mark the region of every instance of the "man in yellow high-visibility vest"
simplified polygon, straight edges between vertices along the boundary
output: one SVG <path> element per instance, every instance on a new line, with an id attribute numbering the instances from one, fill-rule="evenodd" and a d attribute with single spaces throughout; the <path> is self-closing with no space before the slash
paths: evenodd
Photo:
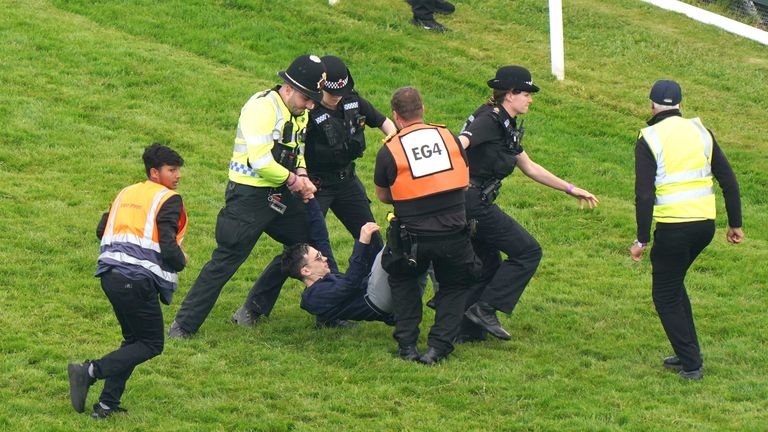
<path id="1" fill-rule="evenodd" d="M 173 338 L 188 338 L 197 332 L 213 307 L 223 287 L 247 258 L 263 232 L 286 245 L 308 241 L 307 222 L 305 208 L 301 201 L 309 199 L 317 189 L 307 177 L 303 153 L 308 110 L 321 100 L 326 70 L 319 57 L 305 54 L 295 59 L 287 69 L 278 73 L 284 84 L 253 95 L 241 109 L 229 167 L 229 182 L 225 191 L 225 205 L 218 214 L 215 233 L 217 246 L 187 294 L 169 330 L 169 336 Z M 240 308 L 233 319 L 240 324 L 251 325 L 261 316 L 270 313 L 286 278 L 280 271 L 280 255 L 272 260 L 259 279 L 244 307 Z"/>
<path id="2" fill-rule="evenodd" d="M 649 126 L 641 130 L 635 147 L 635 180 L 637 237 L 630 249 L 632 259 L 640 261 L 650 239 L 652 220 L 656 221 L 653 246 L 651 250 L 652 274 L 652 294 L 656 310 L 675 354 L 664 359 L 663 366 L 676 371 L 682 378 L 696 380 L 703 378 L 701 354 L 690 303 L 684 282 L 687 271 L 696 258 L 711 241 L 715 231 L 715 197 L 712 178 L 716 178 L 722 189 L 728 216 L 727 242 L 736 244 L 743 240 L 739 186 L 730 164 L 718 145 L 711 131 L 704 127 L 698 118 L 687 119 L 682 117 L 680 110 L 682 91 L 678 83 L 671 80 L 659 80 L 651 87 L 650 98 L 653 117 L 647 122 Z"/>

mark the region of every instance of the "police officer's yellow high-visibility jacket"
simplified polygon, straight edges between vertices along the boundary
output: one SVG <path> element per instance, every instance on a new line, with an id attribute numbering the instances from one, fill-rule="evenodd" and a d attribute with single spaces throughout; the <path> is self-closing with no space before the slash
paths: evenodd
<path id="1" fill-rule="evenodd" d="M 257 187 L 278 187 L 286 181 L 291 170 L 297 167 L 306 167 L 303 156 L 304 148 L 304 136 L 308 119 L 307 111 L 300 116 L 294 118 L 278 94 L 277 88 L 253 95 L 243 107 L 239 119 L 232 157 L 229 168 L 229 179 L 234 182 Z"/>
<path id="2" fill-rule="evenodd" d="M 656 193 L 653 216 L 656 221 L 670 223 L 715 219 L 716 210 L 711 167 L 713 141 L 711 135 L 698 118 L 689 119 L 673 116 L 641 130 L 641 134 L 647 143 L 656 161 L 657 166 L 655 180 Z"/>

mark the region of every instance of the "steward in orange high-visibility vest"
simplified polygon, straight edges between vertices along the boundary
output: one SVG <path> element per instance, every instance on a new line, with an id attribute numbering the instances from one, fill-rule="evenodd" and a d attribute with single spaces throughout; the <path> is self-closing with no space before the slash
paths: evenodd
<path id="1" fill-rule="evenodd" d="M 148 180 L 127 187 L 118 194 L 112 205 L 101 242 L 100 266 L 109 265 L 132 275 L 144 275 L 154 281 L 166 305 L 177 288 L 178 274 L 163 262 L 159 240 L 158 228 L 155 220 L 158 211 L 168 199 L 179 194 L 160 184 Z M 178 232 L 176 236 L 176 244 L 181 246 L 187 227 L 187 216 L 183 206 L 178 221 Z"/>
<path id="2" fill-rule="evenodd" d="M 403 87 L 394 93 L 391 100 L 394 122 L 400 131 L 387 140 L 377 154 L 374 176 L 376 195 L 382 202 L 393 204 L 395 217 L 388 219 L 387 244 L 381 255 L 381 267 L 387 272 L 392 297 L 395 320 L 394 338 L 398 341 L 400 358 L 430 365 L 443 360 L 453 351 L 453 341 L 458 331 L 464 309 L 465 293 L 476 275 L 479 263 L 472 249 L 466 215 L 465 192 L 469 183 L 469 172 L 466 155 L 457 138 L 443 126 L 423 123 L 424 109 L 419 92 L 414 87 Z M 440 289 L 435 302 L 435 322 L 429 333 L 426 352 L 422 356 L 417 347 L 422 311 L 421 292 L 418 287 L 417 277 L 427 271 L 432 264 Z"/>
<path id="3" fill-rule="evenodd" d="M 188 258 L 181 245 L 187 226 L 187 218 L 182 199 L 175 191 L 181 176 L 180 171 L 185 161 L 173 150 L 157 143 L 146 148 L 142 156 L 148 180 L 127 187 L 120 191 L 114 200 L 109 212 L 104 214 L 95 234 L 102 240 L 96 275 L 120 325 L 123 340 L 118 348 L 97 360 L 68 364 L 71 403 L 76 412 L 83 413 L 90 386 L 100 379 L 104 379 L 104 387 L 90 415 L 94 418 L 105 418 L 125 410 L 120 405 L 127 381 L 138 365 L 162 353 L 164 346 L 163 317 L 160 302 L 169 303 L 178 283 L 177 273 L 185 268 Z M 102 332 L 102 327 L 90 330 Z"/>
<path id="4" fill-rule="evenodd" d="M 443 125 L 425 124 L 421 123 L 409 126 L 402 130 L 387 141 L 386 146 L 393 156 L 397 169 L 397 176 L 395 181 L 390 187 L 392 198 L 395 202 L 421 198 L 453 190 L 467 188 L 469 172 L 455 137 Z"/>

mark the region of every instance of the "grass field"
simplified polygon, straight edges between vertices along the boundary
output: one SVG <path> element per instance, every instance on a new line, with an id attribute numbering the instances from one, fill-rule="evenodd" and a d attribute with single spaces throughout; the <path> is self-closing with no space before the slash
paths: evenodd
<path id="1" fill-rule="evenodd" d="M 633 0 L 570 0 L 565 5 L 566 79 L 560 83 L 549 75 L 547 6 L 543 0 L 456 0 L 457 13 L 440 20 L 455 32 L 437 35 L 411 27 L 408 6 L 401 0 L 343 0 L 333 8 L 322 0 L 112 1 L 0 0 L 0 197 L 0 417 L 0 431 L 159 430 L 357 431 L 768 430 L 767 265 L 768 256 L 767 47 Z M 69 406 L 66 363 L 101 356 L 120 344 L 119 327 L 93 273 L 98 249 L 94 228 L 120 187 L 142 179 L 141 150 L 155 140 L 171 145 L 186 158 L 181 187 L 191 222 L 184 246 L 193 259 L 180 278 L 179 294 L 164 312 L 167 325 L 214 247 L 213 229 L 223 193 L 239 109 L 252 94 L 278 83 L 276 76 L 298 54 L 339 55 L 349 64 L 360 92 L 386 113 L 391 92 L 406 84 L 422 90 L 429 120 L 456 130 L 489 93 L 485 83 L 500 64 L 526 64 L 541 89 L 526 117 L 525 147 L 533 159 L 565 179 L 598 195 L 602 205 L 593 211 L 580 211 L 574 200 L 515 173 L 505 183 L 499 203 L 541 242 L 545 258 L 512 317 L 501 318 L 514 340 L 460 346 L 448 361 L 431 369 L 397 360 L 389 326 L 367 322 L 350 331 L 313 329 L 314 319 L 298 308 L 301 286 L 288 282 L 270 319 L 251 330 L 231 325 L 228 320 L 279 245 L 265 237 L 228 285 L 196 339 L 167 342 L 163 355 L 137 368 L 122 401 L 131 412 L 98 424 Z M 631 263 L 626 252 L 634 237 L 633 148 L 636 134 L 649 116 L 648 88 L 658 78 L 674 78 L 684 86 L 683 114 L 700 117 L 712 129 L 740 179 L 747 241 L 737 247 L 725 243 L 725 213 L 720 197 L 717 238 L 689 272 L 688 283 L 706 365 L 705 380 L 685 383 L 659 366 L 670 350 L 651 303 L 649 262 Z M 368 131 L 369 149 L 357 169 L 372 195 L 373 160 L 381 134 Z M 332 216 L 328 219 L 337 256 L 346 258 L 351 250 L 350 237 Z M 374 213 L 381 224 L 387 207 L 374 202 Z M 87 405 L 95 403 L 101 384 L 93 388 Z"/>

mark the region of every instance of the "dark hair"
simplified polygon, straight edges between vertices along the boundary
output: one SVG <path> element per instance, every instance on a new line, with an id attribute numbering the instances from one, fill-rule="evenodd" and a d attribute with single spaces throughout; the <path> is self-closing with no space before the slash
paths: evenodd
<path id="1" fill-rule="evenodd" d="M 507 93 L 511 92 L 514 96 L 515 95 L 522 93 L 522 90 L 512 89 L 495 89 L 494 87 L 492 94 L 487 103 L 487 104 L 492 106 L 495 105 L 500 105 L 503 101 L 503 100 Z"/>
<path id="2" fill-rule="evenodd" d="M 418 119 L 423 115 L 423 104 L 418 90 L 413 87 L 403 87 L 397 90 L 396 90 L 391 99 L 391 107 L 392 111 L 397 113 L 402 118 L 407 121 Z"/>
<path id="3" fill-rule="evenodd" d="M 184 160 L 177 152 L 170 148 L 158 143 L 154 143 L 145 149 L 142 157 L 144 162 L 147 177 L 149 177 L 151 168 L 159 169 L 164 165 L 180 167 L 184 165 Z"/>
<path id="4" fill-rule="evenodd" d="M 281 270 L 283 274 L 298 280 L 302 281 L 301 268 L 306 265 L 306 261 L 305 257 L 308 252 L 308 244 L 304 243 L 299 243 L 286 248 L 281 255 Z"/>

